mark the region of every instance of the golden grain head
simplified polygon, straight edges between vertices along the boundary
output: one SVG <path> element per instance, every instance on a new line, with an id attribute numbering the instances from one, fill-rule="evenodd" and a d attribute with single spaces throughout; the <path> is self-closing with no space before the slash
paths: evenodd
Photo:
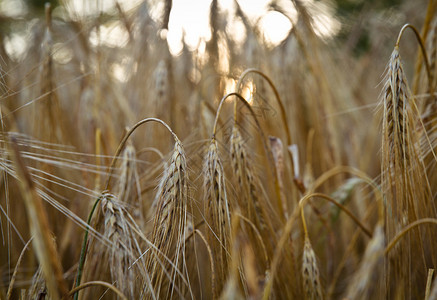
<path id="1" fill-rule="evenodd" d="M 175 278 L 180 276 L 181 272 L 176 272 L 175 268 L 180 268 L 185 266 L 185 257 L 184 253 L 185 249 L 185 236 L 189 217 L 187 209 L 188 201 L 188 188 L 187 167 L 185 153 L 181 142 L 176 140 L 171 158 L 161 180 L 157 196 L 157 200 L 151 240 L 156 248 L 150 250 L 148 257 L 148 269 L 153 276 L 153 282 L 154 288 L 160 296 L 169 295 L 173 293 Z M 163 293 L 171 293 L 169 294 L 160 294 L 161 288 Z"/>
<path id="2" fill-rule="evenodd" d="M 117 193 L 121 202 L 133 205 L 132 204 L 136 197 L 135 191 L 137 182 L 136 181 L 136 176 L 137 172 L 136 165 L 136 153 L 135 148 L 131 145 L 127 145 L 123 152 L 122 159 L 122 164 L 120 170 L 120 180 L 119 180 Z"/>
<path id="3" fill-rule="evenodd" d="M 227 196 L 225 178 L 223 167 L 218 154 L 217 143 L 214 139 L 210 144 L 204 164 L 205 179 L 204 183 L 206 192 L 206 203 L 208 212 L 211 218 L 213 229 L 217 231 L 221 241 L 226 245 L 229 233 L 230 221 L 230 207 Z"/>
<path id="4" fill-rule="evenodd" d="M 303 253 L 303 257 L 302 270 L 305 298 L 309 300 L 323 299 L 323 292 L 320 280 L 320 276 L 319 269 L 317 263 L 315 254 L 308 237 L 305 237 Z"/>
<path id="5" fill-rule="evenodd" d="M 408 140 L 405 138 L 408 127 L 407 107 L 409 104 L 409 90 L 399 53 L 399 50 L 396 46 L 391 55 L 389 66 L 387 72 L 387 77 L 384 89 L 384 127 L 385 127 L 389 152 L 394 154 L 393 157 L 394 160 L 407 159 L 405 149 L 407 146 Z"/>
<path id="6" fill-rule="evenodd" d="M 137 268 L 133 266 L 138 252 L 134 249 L 135 238 L 128 221 L 127 213 L 118 200 L 114 195 L 105 192 L 102 196 L 101 205 L 104 222 L 104 237 L 111 242 L 110 248 L 107 250 L 108 254 L 108 262 L 111 274 L 111 277 L 116 286 L 123 292 L 131 297 L 135 297 L 135 285 L 137 273 L 136 274 Z"/>

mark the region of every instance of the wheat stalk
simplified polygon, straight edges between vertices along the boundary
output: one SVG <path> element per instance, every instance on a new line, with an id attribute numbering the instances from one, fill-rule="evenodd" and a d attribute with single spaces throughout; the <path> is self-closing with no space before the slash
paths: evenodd
<path id="1" fill-rule="evenodd" d="M 427 299 L 425 300 L 437 300 L 437 277 L 435 277 L 435 279 L 433 281 L 432 287 L 429 293 L 429 295 Z"/>

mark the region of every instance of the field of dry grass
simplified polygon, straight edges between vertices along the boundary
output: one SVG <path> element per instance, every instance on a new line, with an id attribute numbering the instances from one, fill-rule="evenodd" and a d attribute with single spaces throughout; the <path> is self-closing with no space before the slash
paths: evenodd
<path id="1" fill-rule="evenodd" d="M 233 18 L 243 25 L 246 38 L 238 41 L 232 38 L 219 0 L 212 0 L 210 10 L 211 38 L 203 43 L 203 49 L 191 49 L 186 44 L 178 55 L 172 54 L 165 39 L 173 1 L 146 1 L 128 10 L 117 4 L 112 10 L 82 18 L 58 7 L 31 20 L 5 19 L 0 47 L 1 85 L 0 184 L 0 299 L 429 299 L 437 299 L 437 169 L 437 1 L 406 1 L 394 7 L 378 10 L 369 5 L 349 19 L 338 17 L 344 31 L 342 37 L 324 37 L 316 31 L 317 12 L 327 8 L 319 1 L 271 1 L 269 9 L 288 16 L 293 28 L 279 45 L 268 43 L 256 21 L 250 19 L 235 0 Z M 27 27 L 27 46 L 19 56 L 5 45 L 14 25 Z M 115 24 L 125 33 L 125 43 L 114 45 L 104 40 L 105 30 Z M 368 46 L 359 45 L 361 36 L 366 36 Z M 156 5 L 163 11 L 156 18 Z"/>

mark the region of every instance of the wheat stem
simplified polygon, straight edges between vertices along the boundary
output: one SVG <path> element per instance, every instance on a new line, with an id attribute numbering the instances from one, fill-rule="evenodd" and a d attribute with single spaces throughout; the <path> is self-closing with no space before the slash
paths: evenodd
<path id="1" fill-rule="evenodd" d="M 114 166 L 115 166 L 117 160 L 127 141 L 132 134 L 137 128 L 146 123 L 151 122 L 156 122 L 161 124 L 171 133 L 175 140 L 176 141 L 178 140 L 177 137 L 170 127 L 165 122 L 160 119 L 156 118 L 147 118 L 138 122 L 125 134 L 118 147 L 116 151 L 112 161 L 108 169 L 108 176 L 105 187 L 105 191 L 110 189 L 110 182 L 112 175 Z"/>
<path id="2" fill-rule="evenodd" d="M 45 10 L 46 24 L 49 31 L 52 31 L 52 13 L 51 4 L 47 2 L 46 4 L 45 2 Z"/>
<path id="3" fill-rule="evenodd" d="M 17 273 L 25 252 L 33 239 L 33 237 L 31 237 L 28 242 L 24 245 L 23 249 L 18 259 L 13 273 L 10 281 L 7 293 L 6 299 L 9 300 L 11 297 L 13 288 L 16 278 Z"/>
<path id="4" fill-rule="evenodd" d="M 266 80 L 272 89 L 275 95 L 276 100 L 280 110 L 281 120 L 285 129 L 286 133 L 287 143 L 287 147 L 292 145 L 292 141 L 289 127 L 287 122 L 287 118 L 284 106 L 278 91 L 272 80 L 264 73 L 262 71 L 252 68 L 246 70 L 241 74 L 239 79 L 236 85 L 236 91 L 238 92 L 241 85 L 244 79 L 248 74 L 253 73 L 259 75 Z M 293 181 L 299 191 L 303 194 L 305 191 L 305 189 L 301 183 L 298 178 L 294 178 Z M 234 103 L 234 122 L 237 123 L 237 103 Z M 290 159 L 291 169 L 294 170 L 294 161 L 291 153 L 289 153 Z"/>
<path id="5" fill-rule="evenodd" d="M 383 196 L 382 192 L 376 183 L 363 172 L 353 167 L 347 166 L 337 166 L 327 171 L 320 176 L 318 178 L 314 183 L 310 191 L 308 192 L 312 193 L 319 187 L 329 179 L 334 176 L 341 173 L 348 173 L 358 177 L 364 181 L 370 186 L 372 187 L 375 193 L 376 198 L 378 206 L 378 217 L 380 221 L 384 220 L 384 207 Z"/>
<path id="6" fill-rule="evenodd" d="M 302 202 L 299 203 L 301 217 L 302 221 L 303 228 L 305 237 L 307 238 L 308 236 L 308 232 L 306 223 L 304 215 L 304 203 Z"/>
<path id="7" fill-rule="evenodd" d="M 76 282 L 76 287 L 78 287 L 79 286 L 81 281 L 84 264 L 86 256 L 87 246 L 88 241 L 89 229 L 91 227 L 91 223 L 92 217 L 97 206 L 102 198 L 104 193 L 103 193 L 95 201 L 91 210 L 88 217 L 87 224 L 83 241 L 81 251 L 78 268 Z M 74 300 L 78 300 L 78 292 L 76 292 L 74 296 Z"/>
<path id="8" fill-rule="evenodd" d="M 239 213 L 236 213 L 240 219 L 244 220 L 254 231 L 256 236 L 258 239 L 261 246 L 263 250 L 264 257 L 266 265 L 268 266 L 269 260 L 266 248 L 263 240 L 261 235 L 259 231 L 253 223 L 247 218 Z"/>
<path id="9" fill-rule="evenodd" d="M 432 95 L 434 91 L 433 86 L 433 79 L 428 58 L 424 44 L 419 32 L 418 31 L 413 25 L 409 24 L 405 24 L 399 33 L 395 46 L 395 48 L 399 48 L 400 41 L 403 35 L 403 34 L 407 28 L 410 28 L 414 33 L 421 49 L 424 60 L 427 76 L 428 78 L 429 90 Z"/>
<path id="10" fill-rule="evenodd" d="M 430 27 L 431 22 L 434 16 L 437 9 L 437 2 L 434 0 L 429 0 L 428 3 L 427 11 L 424 23 L 423 24 L 422 30 L 422 34 L 421 34 L 424 40 L 426 40 Z M 422 57 L 421 52 L 417 52 L 415 66 L 415 75 L 413 85 L 413 94 L 417 94 L 419 85 L 420 74 L 422 65 L 421 62 Z"/>
<path id="11" fill-rule="evenodd" d="M 254 116 L 255 116 L 253 110 L 250 105 L 245 98 L 238 93 L 236 92 L 232 92 L 227 94 L 220 100 L 220 101 L 219 105 L 217 109 L 216 115 L 213 128 L 212 139 L 215 139 L 216 132 L 217 130 L 217 126 L 219 118 L 222 108 L 223 104 L 224 104 L 226 99 L 232 96 L 236 96 L 249 110 Z M 258 127 L 260 127 L 258 122 L 256 118 L 257 117 L 254 117 Z"/>
<path id="12" fill-rule="evenodd" d="M 361 222 L 351 211 L 331 197 L 327 195 L 320 193 L 315 193 L 310 195 L 312 197 L 316 197 L 324 199 L 330 202 L 346 213 L 363 231 L 367 236 L 371 238 L 372 234 L 369 229 L 366 228 Z M 306 225 L 304 221 L 303 212 L 303 207 L 302 209 L 302 216 L 304 225 L 305 233 L 306 231 Z M 304 205 L 306 203 L 302 203 L 302 208 Z"/>
<path id="13" fill-rule="evenodd" d="M 213 296 L 215 297 L 216 293 L 217 293 L 215 287 L 216 276 L 214 275 L 216 274 L 213 256 L 211 248 L 206 239 L 203 235 L 200 230 L 196 229 L 195 229 L 191 235 L 190 233 L 190 236 L 186 238 L 185 242 L 187 242 L 188 238 L 197 234 L 201 238 L 205 245 L 206 249 L 207 249 L 210 262 L 211 272 L 211 287 Z"/>
<path id="14" fill-rule="evenodd" d="M 387 255 L 402 237 L 412 229 L 420 225 L 425 224 L 436 224 L 437 226 L 437 219 L 433 218 L 423 218 L 412 223 L 407 226 L 392 239 L 386 248 L 384 252 L 385 255 Z"/>
<path id="15" fill-rule="evenodd" d="M 279 94 L 279 93 L 272 81 L 267 75 L 259 70 L 252 68 L 245 70 L 240 76 L 238 81 L 236 85 L 236 91 L 238 92 L 241 85 L 245 77 L 251 73 L 254 73 L 259 75 L 266 80 L 271 87 L 275 95 L 278 105 L 280 109 L 281 117 L 281 119 L 285 128 L 287 137 L 287 146 L 292 144 L 290 131 L 288 126 L 286 114 L 284 106 Z M 234 108 L 234 120 L 237 124 L 237 104 L 235 101 Z"/>
<path id="16" fill-rule="evenodd" d="M 290 216 L 285 225 L 280 238 L 277 244 L 271 265 L 271 269 L 267 281 L 265 285 L 262 299 L 267 300 L 270 298 L 270 294 L 272 289 L 275 275 L 279 265 L 281 254 L 280 256 L 282 250 L 287 242 L 295 221 L 298 217 L 300 213 L 300 207 L 296 207 L 292 215 Z"/>
<path id="17" fill-rule="evenodd" d="M 428 300 L 431 290 L 432 281 L 434 273 L 434 269 L 433 268 L 429 268 L 428 271 L 428 275 L 426 284 L 425 295 L 425 300 Z"/>
<path id="18" fill-rule="evenodd" d="M 107 288 L 111 290 L 116 294 L 122 299 L 124 300 L 128 300 L 128 299 L 121 291 L 111 284 L 103 281 L 89 281 L 91 282 L 87 282 L 81 285 L 76 287 L 69 292 L 68 296 L 77 295 L 78 291 L 83 290 L 81 289 L 87 288 L 91 286 L 102 286 Z"/>
<path id="19" fill-rule="evenodd" d="M 270 276 L 267 281 L 264 289 L 263 298 L 261 299 L 265 300 L 269 299 L 273 284 L 275 274 L 279 265 L 280 260 L 281 252 L 285 245 L 293 228 L 294 223 L 300 214 L 302 217 L 302 213 L 301 211 L 303 206 L 307 200 L 314 196 L 314 194 L 308 194 L 302 198 L 299 202 L 299 206 L 295 208 L 294 212 L 287 221 L 283 230 L 275 251 L 273 260 L 271 265 L 271 269 Z M 332 175 L 337 174 L 338 170 L 333 169 L 328 175 Z M 353 167 L 348 171 L 354 171 Z M 360 171 L 356 173 L 362 175 Z M 366 175 L 363 180 L 367 179 Z M 332 171 L 337 171 L 336 173 L 332 172 Z M 347 167 L 345 170 L 348 170 Z"/>

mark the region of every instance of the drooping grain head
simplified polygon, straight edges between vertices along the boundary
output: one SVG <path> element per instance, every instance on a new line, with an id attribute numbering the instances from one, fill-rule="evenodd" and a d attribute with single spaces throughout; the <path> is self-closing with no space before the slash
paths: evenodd
<path id="1" fill-rule="evenodd" d="M 89 242 L 88 252 L 84 266 L 82 282 L 97 280 L 101 280 L 110 282 L 128 297 L 133 299 L 138 298 L 142 285 L 142 279 L 149 276 L 147 272 L 144 260 L 139 258 L 143 252 L 138 236 L 139 228 L 128 211 L 118 199 L 116 195 L 110 193 L 105 190 L 100 197 L 100 209 L 96 213 L 94 226 L 100 234 L 93 235 Z M 82 291 L 79 299 L 85 299 L 92 298 L 96 291 L 86 289 Z"/>
<path id="2" fill-rule="evenodd" d="M 244 143 L 241 135 L 237 127 L 234 126 L 232 130 L 231 141 L 231 159 L 232 167 L 233 171 L 237 178 L 238 183 L 240 188 L 245 192 L 249 191 L 249 187 L 247 185 L 253 181 L 253 176 L 251 171 L 248 167 L 247 162 L 247 153 L 244 147 Z M 239 205 L 245 213 L 249 216 L 251 212 L 250 209 L 250 203 L 247 201 L 250 199 L 245 199 L 242 197 L 238 197 Z"/>
<path id="3" fill-rule="evenodd" d="M 389 209 L 395 210 L 395 218 L 398 223 L 403 219 L 414 221 L 428 209 L 434 209 L 429 200 L 430 194 L 425 171 L 421 157 L 419 136 L 416 129 L 416 125 L 418 117 L 413 108 L 415 99 L 411 95 L 401 61 L 398 47 L 395 47 L 391 56 L 386 76 L 383 99 L 384 112 L 383 121 L 382 150 L 382 180 L 384 191 L 388 192 Z"/>
<path id="4" fill-rule="evenodd" d="M 164 60 L 160 60 L 153 74 L 154 78 L 154 106 L 152 111 L 154 111 L 155 115 L 161 115 L 168 99 L 169 95 L 168 91 L 170 90 L 169 84 L 169 77 L 166 63 Z"/>
<path id="5" fill-rule="evenodd" d="M 155 213 L 155 224 L 153 234 L 153 241 L 158 248 L 170 244 L 169 239 L 179 237 L 174 235 L 174 233 L 183 233 L 186 221 L 187 191 L 186 157 L 181 143 L 178 140 L 175 144 L 172 156 L 167 169 L 160 183 L 160 189 L 158 192 L 157 207 Z M 172 228 L 172 225 L 179 224 L 179 221 L 183 222 L 184 226 Z"/>
<path id="6" fill-rule="evenodd" d="M 214 229 L 218 230 L 220 239 L 226 246 L 227 242 L 227 239 L 230 227 L 230 208 L 227 197 L 225 180 L 223 167 L 218 154 L 217 143 L 214 139 L 210 145 L 205 162 L 205 189 L 207 193 L 207 208 L 213 222 Z"/>
<path id="7" fill-rule="evenodd" d="M 398 162 L 402 160 L 407 159 L 405 150 L 408 146 L 408 141 L 405 139 L 407 127 L 408 129 L 407 107 L 409 104 L 409 91 L 404 71 L 402 66 L 398 47 L 395 47 L 391 55 L 387 72 L 383 98 L 384 110 L 384 122 L 383 126 L 385 133 L 385 142 L 388 147 L 386 150 L 391 154 L 390 163 Z"/>
<path id="8" fill-rule="evenodd" d="M 153 274 L 152 283 L 159 296 L 168 296 L 174 291 L 170 291 L 170 286 L 174 286 L 178 284 L 175 282 L 177 274 L 174 268 L 186 264 L 182 261 L 184 257 L 183 253 L 185 246 L 185 233 L 188 217 L 187 211 L 188 195 L 188 180 L 186 159 L 184 150 L 181 142 L 178 139 L 175 144 L 172 156 L 159 186 L 156 208 L 151 241 L 159 251 L 151 250 L 148 260 L 148 270 Z M 167 288 L 169 290 L 164 290 L 161 295 L 160 290 Z M 167 261 L 172 260 L 173 266 Z M 168 279 L 166 274 L 170 274 Z M 166 284 L 169 280 L 171 284 Z"/>
<path id="9" fill-rule="evenodd" d="M 136 153 L 135 149 L 132 144 L 128 144 L 123 152 L 120 176 L 117 193 L 121 202 L 131 205 L 135 203 L 131 203 L 135 200 L 135 189 L 137 185 Z"/>
<path id="10" fill-rule="evenodd" d="M 415 109 L 417 100 L 411 95 L 397 45 L 392 52 L 387 71 L 382 100 L 384 111 L 383 119 L 382 150 L 381 178 L 385 201 L 385 222 L 384 227 L 386 239 L 391 239 L 405 226 L 419 219 L 435 215 L 435 207 L 425 166 L 423 162 L 420 146 L 420 133 L 416 128 L 421 121 Z M 426 270 L 426 266 L 413 263 L 413 253 L 420 253 L 425 257 L 428 253 L 435 253 L 433 243 L 423 243 L 423 235 L 427 235 L 427 239 L 432 239 L 432 234 L 425 228 L 419 228 L 410 238 L 401 241 L 398 248 L 393 251 L 395 259 L 391 259 L 387 265 L 387 278 L 393 278 L 397 282 L 404 281 L 409 282 L 414 279 L 409 276 L 414 273 L 419 283 L 419 278 L 427 275 L 421 270 Z M 410 284 L 396 286 L 388 285 L 388 298 L 394 293 L 409 294 L 412 289 Z M 416 272 L 411 272 L 413 268 Z"/>
<path id="11" fill-rule="evenodd" d="M 227 196 L 223 166 L 218 155 L 217 142 L 214 138 L 210 144 L 204 164 L 205 213 L 207 223 L 210 228 L 208 235 L 213 249 L 216 265 L 221 267 L 222 272 L 219 276 L 218 288 L 221 289 L 225 281 L 225 274 L 227 271 L 228 255 L 230 244 L 229 242 L 231 226 L 230 215 L 230 207 Z"/>
<path id="12" fill-rule="evenodd" d="M 284 173 L 285 167 L 284 160 L 283 145 L 281 139 L 277 137 L 271 136 L 269 138 L 270 145 L 274 160 L 280 193 L 281 203 L 282 207 L 278 208 L 283 211 L 285 217 L 288 218 L 288 208 L 284 191 Z"/>
<path id="13" fill-rule="evenodd" d="M 51 25 L 51 14 L 47 11 L 47 24 L 44 33 L 44 37 L 41 46 L 41 55 L 40 59 L 42 63 L 39 66 L 38 76 L 39 76 L 38 96 L 42 98 L 34 111 L 34 124 L 33 128 L 35 131 L 34 135 L 39 138 L 58 143 L 63 142 L 64 131 L 64 120 L 61 116 L 60 102 L 56 91 L 55 70 L 55 66 L 53 56 L 53 47 L 54 43 Z"/>
<path id="14" fill-rule="evenodd" d="M 323 299 L 323 295 L 322 288 L 320 280 L 319 270 L 316 259 L 315 254 L 308 237 L 305 237 L 303 255 L 303 259 L 302 270 L 304 289 L 305 295 L 305 299 L 310 300 Z"/>
<path id="15" fill-rule="evenodd" d="M 249 219 L 253 220 L 258 227 L 263 231 L 267 226 L 265 216 L 259 197 L 259 189 L 256 183 L 256 179 L 252 167 L 245 143 L 237 126 L 234 126 L 232 131 L 231 140 L 231 151 L 230 149 L 232 166 L 233 171 L 237 178 L 238 184 L 242 194 L 238 197 L 239 205 Z"/>
<path id="16" fill-rule="evenodd" d="M 130 228 L 127 213 L 113 194 L 105 193 L 102 197 L 101 203 L 102 213 L 104 221 L 104 229 L 103 236 L 113 243 L 112 244 L 108 252 L 108 261 L 110 269 L 111 277 L 117 287 L 127 295 L 131 297 L 135 297 L 135 285 L 137 273 L 135 273 L 136 267 L 133 267 L 138 252 L 135 248 L 135 238 Z"/>
<path id="17" fill-rule="evenodd" d="M 383 122 L 382 147 L 382 182 L 384 189 L 387 193 L 388 202 L 390 203 L 390 209 L 395 209 L 393 220 L 388 219 L 387 232 L 392 232 L 389 236 L 393 235 L 399 225 L 400 220 L 404 218 L 408 205 L 409 198 L 405 188 L 408 183 L 403 176 L 397 176 L 408 172 L 409 159 L 407 150 L 410 145 L 408 131 L 411 124 L 408 118 L 409 110 L 409 91 L 399 54 L 399 50 L 396 46 L 391 55 L 386 76 L 386 81 L 384 86 L 382 104 L 384 109 Z"/>

